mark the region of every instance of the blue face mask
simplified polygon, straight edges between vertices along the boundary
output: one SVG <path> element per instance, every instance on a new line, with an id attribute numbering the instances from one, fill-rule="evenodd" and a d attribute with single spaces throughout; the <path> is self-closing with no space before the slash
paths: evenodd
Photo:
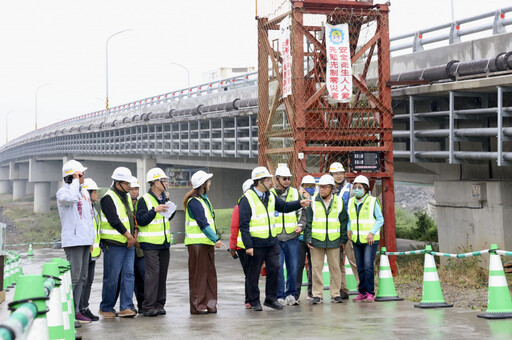
<path id="1" fill-rule="evenodd" d="M 364 190 L 362 189 L 356 188 L 358 189 L 353 189 L 354 195 L 355 193 L 356 198 L 360 198 L 363 197 L 364 193 Z"/>
<path id="2" fill-rule="evenodd" d="M 310 196 L 314 195 L 315 191 L 315 188 L 305 188 L 305 191 L 309 193 L 308 194 L 312 195 Z"/>

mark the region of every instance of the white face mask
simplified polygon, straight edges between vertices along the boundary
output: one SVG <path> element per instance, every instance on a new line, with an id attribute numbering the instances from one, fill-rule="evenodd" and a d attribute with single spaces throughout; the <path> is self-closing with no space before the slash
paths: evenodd
<path id="1" fill-rule="evenodd" d="M 364 189 L 356 188 L 358 189 L 353 189 L 354 195 L 357 197 L 355 198 L 359 198 L 363 197 L 364 193 Z"/>

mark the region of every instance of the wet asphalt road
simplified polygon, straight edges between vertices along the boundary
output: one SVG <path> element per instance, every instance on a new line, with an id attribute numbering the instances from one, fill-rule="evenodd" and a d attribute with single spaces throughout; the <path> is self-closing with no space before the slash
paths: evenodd
<path id="1" fill-rule="evenodd" d="M 85 339 L 238 339 L 242 338 L 257 339 L 325 339 L 330 338 L 363 339 L 480 339 L 492 337 L 494 339 L 512 339 L 512 319 L 504 320 L 488 320 L 477 318 L 480 312 L 457 308 L 439 309 L 422 309 L 414 308 L 413 303 L 408 301 L 364 303 L 354 303 L 350 300 L 340 304 L 331 304 L 328 290 L 324 291 L 324 304 L 314 305 L 304 299 L 299 306 L 288 306 L 282 311 L 277 311 L 264 307 L 263 313 L 244 309 L 244 290 L 242 270 L 238 261 L 232 259 L 225 249 L 217 250 L 216 255 L 218 282 L 218 314 L 190 315 L 188 301 L 188 285 L 187 252 L 183 245 L 174 245 L 171 250 L 171 258 L 167 286 L 167 315 L 151 318 L 140 316 L 130 319 L 102 320 L 84 325 L 77 332 Z M 64 256 L 63 250 L 43 249 L 35 249 L 35 255 L 33 259 L 22 256 L 24 273 L 33 274 L 40 273 L 43 263 L 53 257 Z M 101 298 L 101 287 L 103 264 L 101 258 L 96 267 L 96 272 L 90 300 L 91 309 L 96 315 Z M 0 305 L 0 320 L 4 320 L 8 315 L 6 302 Z M 7 293 L 7 302 L 12 301 L 13 289 Z M 264 291 L 264 277 L 260 284 L 263 297 Z"/>

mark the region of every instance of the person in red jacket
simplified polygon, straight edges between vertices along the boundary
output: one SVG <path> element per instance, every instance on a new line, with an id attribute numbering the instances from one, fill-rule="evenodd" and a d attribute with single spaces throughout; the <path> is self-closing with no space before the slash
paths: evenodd
<path id="1" fill-rule="evenodd" d="M 229 250 L 232 256 L 235 256 L 235 253 L 238 254 L 243 271 L 246 277 L 249 265 L 249 260 L 248 255 L 246 255 L 245 247 L 243 244 L 239 230 L 239 214 L 238 203 L 233 210 L 231 222 L 231 233 L 230 237 Z M 248 300 L 248 289 L 247 280 L 245 276 L 245 309 L 250 309 L 252 308 Z M 250 188 L 253 183 L 253 179 L 248 179 L 243 183 L 242 187 L 243 193 Z"/>

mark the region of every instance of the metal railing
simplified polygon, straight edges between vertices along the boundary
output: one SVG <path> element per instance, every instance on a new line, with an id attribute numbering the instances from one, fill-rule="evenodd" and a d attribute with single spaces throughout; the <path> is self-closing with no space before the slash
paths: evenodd
<path id="1" fill-rule="evenodd" d="M 419 30 L 418 31 L 393 37 L 390 40 L 391 43 L 390 52 L 393 52 L 412 48 L 412 52 L 423 51 L 425 45 L 431 44 L 437 42 L 446 41 L 450 44 L 461 42 L 460 37 L 486 31 L 491 30 L 493 35 L 504 33 L 506 32 L 506 26 L 512 24 L 512 18 L 506 18 L 505 13 L 512 12 L 512 7 L 507 7 L 498 10 L 458 20 L 445 24 Z M 478 21 L 490 18 L 489 22 L 483 23 L 478 23 Z M 398 42 L 405 39 L 412 40 L 401 44 Z M 468 24 L 466 29 L 465 24 Z"/>

